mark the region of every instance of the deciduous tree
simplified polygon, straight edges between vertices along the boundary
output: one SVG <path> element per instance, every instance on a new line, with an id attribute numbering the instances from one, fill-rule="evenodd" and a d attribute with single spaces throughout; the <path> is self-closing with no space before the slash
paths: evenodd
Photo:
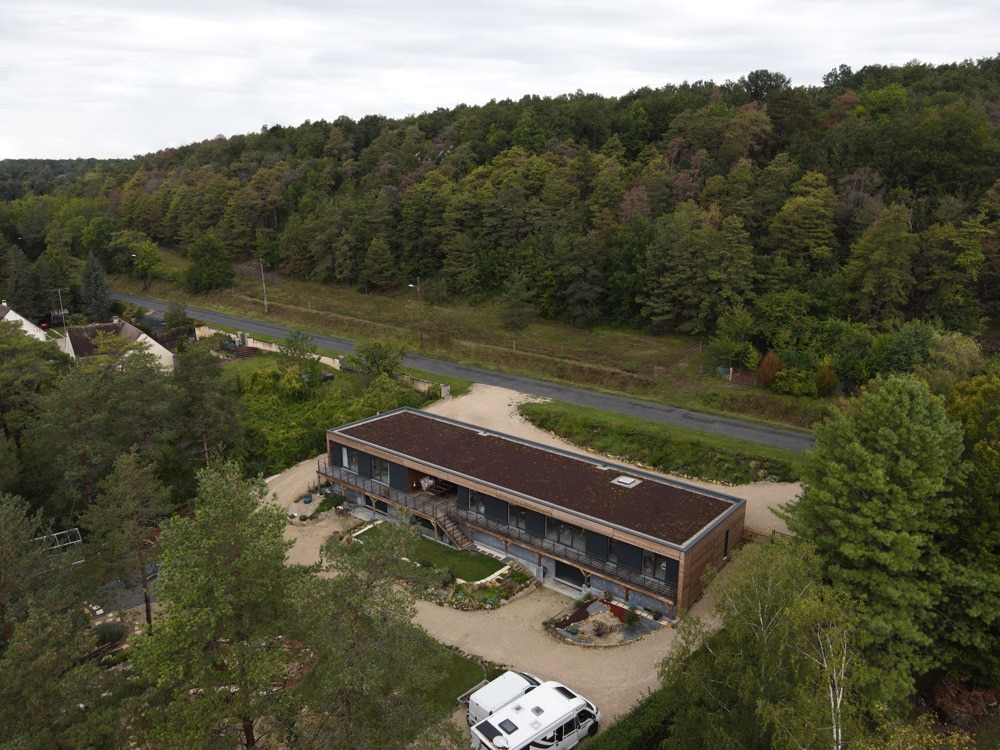
<path id="1" fill-rule="evenodd" d="M 197 238 L 187 249 L 192 265 L 187 268 L 185 279 L 185 287 L 189 293 L 198 294 L 230 285 L 235 275 L 233 264 L 222 242 L 218 240 L 211 231 Z"/>
<path id="2" fill-rule="evenodd" d="M 289 371 L 309 385 L 318 385 L 320 381 L 321 369 L 317 354 L 318 349 L 311 335 L 300 329 L 292 329 L 279 348 L 279 367 L 284 371 Z"/>
<path id="3" fill-rule="evenodd" d="M 904 206 L 895 205 L 885 209 L 852 247 L 844 272 L 854 306 L 861 319 L 883 328 L 889 328 L 901 321 L 914 287 L 913 258 L 918 248 L 918 236 L 909 231 L 908 212 Z"/>
<path id="4" fill-rule="evenodd" d="M 716 616 L 722 627 L 714 630 L 691 618 L 682 620 L 679 648 L 664 660 L 661 671 L 670 710 L 676 711 L 671 733 L 661 748 L 826 748 L 842 750 L 859 735 L 860 706 L 854 686 L 863 670 L 854 602 L 821 584 L 822 564 L 809 545 L 796 539 L 772 543 L 744 546 L 713 583 Z"/>
<path id="5" fill-rule="evenodd" d="M 357 355 L 349 355 L 347 359 L 350 365 L 361 371 L 374 375 L 384 374 L 390 377 L 398 370 L 405 354 L 405 347 L 399 344 L 385 341 L 369 340 L 357 342 Z"/>

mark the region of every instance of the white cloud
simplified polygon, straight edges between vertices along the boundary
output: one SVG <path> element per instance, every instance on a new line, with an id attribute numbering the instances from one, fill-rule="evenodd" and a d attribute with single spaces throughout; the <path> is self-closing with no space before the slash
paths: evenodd
<path id="1" fill-rule="evenodd" d="M 500 0 L 489 4 L 466 0 L 245 0 L 176 0 L 168 4 L 146 0 L 0 0 L 0 157 L 128 156 L 214 137 L 253 131 L 264 125 L 379 113 L 394 117 L 445 107 L 534 94 L 554 96 L 579 90 L 617 96 L 639 87 L 708 79 L 722 82 L 761 68 L 782 72 L 797 85 L 818 85 L 825 73 L 839 65 L 902 64 L 912 59 L 940 63 L 996 56 L 1000 16 L 979 0 L 955 0 L 950 4 L 920 0 L 719 1 L 694 3 L 630 0 Z"/>

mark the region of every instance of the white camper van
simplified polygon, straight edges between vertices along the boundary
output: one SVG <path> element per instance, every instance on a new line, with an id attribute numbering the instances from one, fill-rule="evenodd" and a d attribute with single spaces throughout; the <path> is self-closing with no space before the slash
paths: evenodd
<path id="1" fill-rule="evenodd" d="M 471 726 L 472 750 L 523 750 L 527 748 L 545 748 L 549 750 L 568 750 L 575 747 L 586 736 L 596 734 L 600 719 L 600 712 L 592 703 L 560 683 L 547 681 L 495 712 L 492 716 Z"/>
<path id="2" fill-rule="evenodd" d="M 467 719 L 470 726 L 485 719 L 515 699 L 523 695 L 540 684 L 541 680 L 530 674 L 521 672 L 507 671 L 471 694 L 468 700 L 468 710 Z"/>

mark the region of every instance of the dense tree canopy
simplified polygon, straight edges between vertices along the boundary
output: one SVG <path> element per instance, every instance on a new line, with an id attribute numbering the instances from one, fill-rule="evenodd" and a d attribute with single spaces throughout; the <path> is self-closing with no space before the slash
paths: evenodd
<path id="1" fill-rule="evenodd" d="M 100 319 L 109 313 L 104 273 L 175 283 L 194 295 L 229 286 L 241 261 L 291 277 L 389 295 L 419 279 L 424 303 L 493 302 L 511 330 L 541 318 L 583 327 L 613 325 L 708 339 L 719 363 L 754 368 L 775 393 L 795 395 L 847 394 L 877 378 L 844 412 L 823 425 L 791 525 L 816 548 L 796 567 L 777 549 L 747 553 L 720 608 L 725 635 L 691 630 L 688 646 L 664 671 L 676 685 L 675 746 L 819 746 L 832 723 L 847 741 L 857 717 L 815 697 L 843 689 L 901 703 L 929 668 L 952 668 L 995 683 L 998 645 L 996 378 L 985 367 L 979 336 L 984 316 L 1000 314 L 1000 63 L 1000 57 L 945 65 L 838 67 L 817 87 L 797 87 L 779 71 L 755 70 L 735 81 L 642 87 L 618 98 L 576 93 L 442 109 L 396 120 L 375 115 L 270 127 L 123 160 L 0 161 L 0 296 L 29 320 L 49 322 L 59 304 Z M 67 526 L 86 517 L 96 542 L 142 539 L 163 494 L 138 492 L 130 477 L 153 489 L 162 481 L 177 504 L 196 494 L 195 468 L 203 469 L 203 515 L 180 519 L 166 535 L 169 564 L 192 585 L 165 582 L 166 622 L 137 651 L 142 673 L 153 687 L 137 705 L 172 720 L 152 727 L 165 745 L 200 744 L 223 727 L 235 727 L 249 745 L 261 715 L 268 726 L 300 732 L 315 746 L 362 746 L 379 728 L 346 709 L 373 686 L 397 686 L 377 707 L 401 726 L 417 729 L 414 677 L 433 660 L 407 661 L 402 645 L 417 637 L 407 629 L 402 602 L 371 579 L 371 598 L 343 583 L 323 582 L 295 591 L 310 601 L 348 600 L 350 613 L 315 608 L 315 626 L 348 623 L 314 642 L 337 652 L 336 671 L 322 677 L 323 697 L 344 702 L 297 727 L 286 704 L 258 700 L 281 671 L 269 644 L 284 625 L 293 588 L 279 560 L 283 544 L 268 513 L 250 513 L 260 489 L 222 467 L 222 456 L 244 461 L 244 473 L 271 472 L 320 449 L 324 427 L 417 400 L 390 379 L 403 353 L 391 344 L 362 345 L 357 362 L 373 376 L 342 388 L 313 387 L 318 371 L 306 340 L 287 342 L 283 367 L 223 382 L 216 357 L 200 345 L 180 351 L 173 376 L 106 340 L 100 357 L 71 370 L 54 349 L 0 322 L 0 492 L 19 492 L 28 502 L 0 493 L 4 546 L 24 558 L 4 557 L 3 644 L 18 646 L 0 666 L 4 695 L 32 690 L 37 723 L 0 700 L 0 715 L 19 743 L 44 726 L 43 744 L 122 745 L 83 723 L 78 706 L 100 682 L 81 656 L 92 643 L 74 637 L 74 610 L 35 611 L 32 539 L 43 531 L 30 507 Z M 241 592 L 234 560 L 282 584 Z M 848 642 L 878 669 L 866 671 L 828 658 Z M 366 553 L 345 548 L 330 556 L 347 579 Z M 215 581 L 206 575 L 195 549 L 230 565 Z M 183 273 L 160 262 L 164 246 L 191 261 Z M 751 610 L 778 618 L 780 629 L 760 628 L 744 615 Z M 260 533 L 256 541 L 242 536 L 233 519 Z M 130 727 L 121 710 L 105 729 Z M 865 604 L 854 613 L 846 594 Z"/>
<path id="2" fill-rule="evenodd" d="M 34 313 L 30 300 L 52 287 L 55 260 L 94 253 L 108 272 L 133 272 L 145 282 L 163 272 L 147 249 L 149 240 L 182 248 L 196 263 L 184 281 L 194 294 L 228 284 L 232 260 L 253 259 L 289 275 L 383 292 L 418 276 L 475 300 L 499 294 L 521 273 L 537 313 L 577 325 L 641 323 L 634 300 L 646 299 L 646 321 L 655 330 L 712 332 L 728 299 L 701 300 L 734 279 L 706 280 L 692 301 L 694 316 L 665 315 L 671 290 L 727 260 L 738 288 L 728 296 L 746 301 L 791 285 L 814 298 L 816 318 L 854 316 L 883 328 L 911 318 L 933 317 L 952 329 L 970 333 L 979 314 L 1000 304 L 995 286 L 976 286 L 998 226 L 977 221 L 1000 173 L 1000 145 L 990 113 L 1000 99 L 995 58 L 947 65 L 909 64 L 833 70 L 820 87 L 797 87 L 779 71 L 757 70 L 722 84 L 706 81 L 639 89 L 617 99 L 585 94 L 498 101 L 393 120 L 376 116 L 270 127 L 121 161 L 97 163 L 89 174 L 68 162 L 0 162 L 6 202 L 0 204 L 0 251 L 7 251 L 7 293 Z M 668 227 L 687 222 L 692 200 L 704 211 L 721 213 L 711 226 L 724 237 L 717 251 L 690 241 L 665 268 L 660 256 L 674 252 L 661 233 L 637 233 L 636 222 Z M 893 246 L 880 264 L 880 246 Z"/>

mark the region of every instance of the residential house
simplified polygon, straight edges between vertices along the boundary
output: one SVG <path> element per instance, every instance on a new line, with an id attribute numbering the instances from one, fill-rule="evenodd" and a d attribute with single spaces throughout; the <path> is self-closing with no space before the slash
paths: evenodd
<path id="1" fill-rule="evenodd" d="M 46 332 L 38 326 L 25 318 L 8 306 L 6 300 L 0 302 L 0 320 L 11 322 L 17 324 L 23 329 L 25 333 L 41 341 L 45 341 L 47 338 Z"/>
<path id="2" fill-rule="evenodd" d="M 92 357 L 96 352 L 96 338 L 99 333 L 108 333 L 127 341 L 145 344 L 150 352 L 154 355 L 163 369 L 172 370 L 174 366 L 174 354 L 132 324 L 115 317 L 111 323 L 98 323 L 69 328 L 66 337 L 59 341 L 60 349 L 66 353 L 73 359 Z"/>
<path id="3" fill-rule="evenodd" d="M 391 518 L 403 508 L 434 537 L 461 549 L 475 544 L 519 561 L 539 579 L 554 579 L 586 593 L 611 592 L 616 598 L 675 617 L 679 608 L 689 608 L 702 594 L 706 569 L 722 567 L 743 535 L 746 501 L 651 473 L 564 451 L 409 408 L 403 408 L 327 430 L 327 453 L 318 463 L 319 479 L 339 484 L 349 501 Z"/>

